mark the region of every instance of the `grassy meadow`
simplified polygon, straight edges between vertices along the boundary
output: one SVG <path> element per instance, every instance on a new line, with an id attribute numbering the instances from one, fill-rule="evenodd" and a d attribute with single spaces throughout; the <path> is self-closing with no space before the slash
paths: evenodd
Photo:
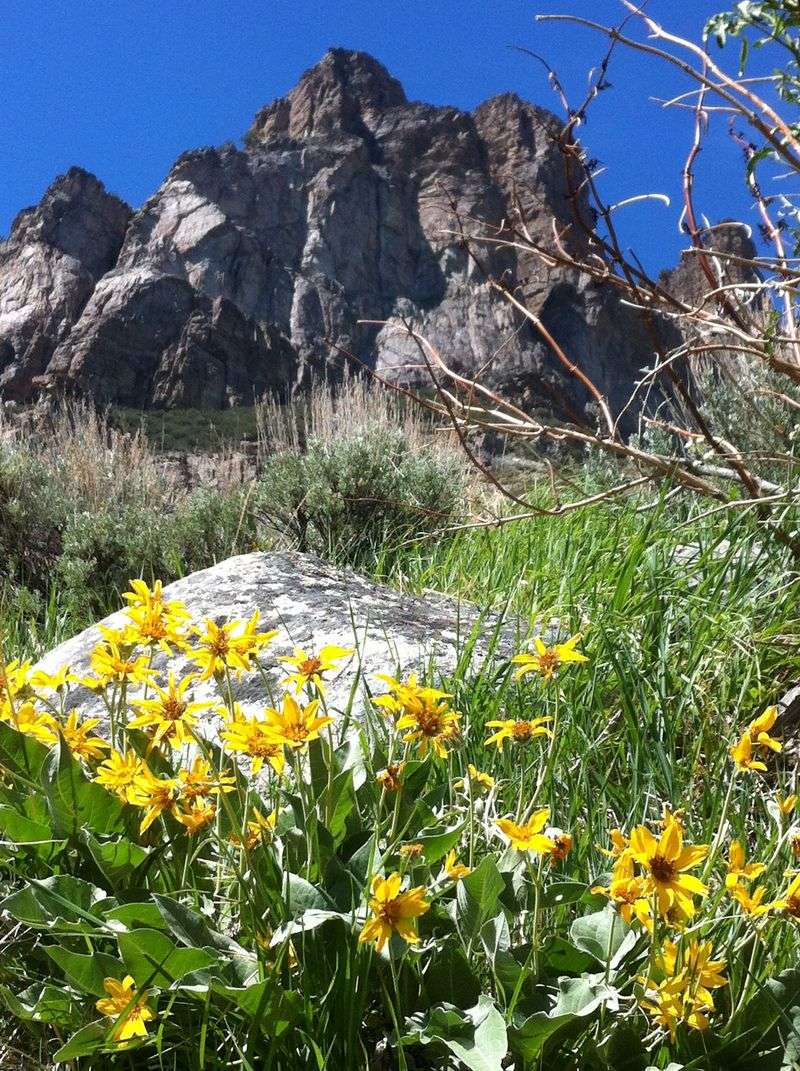
<path id="1" fill-rule="evenodd" d="M 257 486 L 185 492 L 146 548 L 110 527 L 106 543 L 85 540 L 75 488 L 58 521 L 70 538 L 45 543 L 40 560 L 54 563 L 46 579 L 32 557 L 19 555 L 5 577 L 0 612 L 6 669 L 0 704 L 0 993 L 4 1006 L 0 1066 L 188 1069 L 605 1069 L 613 1071 L 798 1067 L 800 997 L 796 721 L 773 708 L 797 680 L 800 598 L 793 565 L 746 513 L 702 513 L 688 501 L 643 496 L 553 518 L 450 532 L 471 502 L 437 501 L 454 522 L 422 531 L 407 519 L 429 508 L 410 495 L 461 469 L 432 452 L 420 470 L 403 454 L 391 455 L 394 505 L 364 542 L 364 517 L 330 505 L 323 476 L 335 462 L 338 487 L 375 452 L 375 441 L 334 448 L 335 426 L 302 469 L 283 451 L 260 471 Z M 217 634 L 161 601 L 152 585 L 241 550 L 297 545 L 297 527 L 265 522 L 260 495 L 289 504 L 298 481 L 320 501 L 305 534 L 311 548 L 409 593 L 445 592 L 539 625 L 557 621 L 562 640 L 547 650 L 524 644 L 519 662 L 497 657 L 470 668 L 467 650 L 456 672 L 419 681 L 364 680 L 374 700 L 361 724 L 326 704 L 325 682 L 351 655 L 328 651 L 331 666 L 287 665 L 285 686 L 257 719 L 236 710 L 225 684 L 231 674 L 256 671 L 270 640 L 241 622 Z M 23 664 L 121 601 L 135 576 L 126 633 L 94 653 L 95 689 L 105 696 L 114 729 L 69 720 L 62 704 L 71 682 L 32 678 Z M 197 737 L 191 702 L 147 674 L 154 622 L 218 688 L 222 748 Z M 96 487 L 94 531 L 105 530 L 109 509 L 140 520 L 163 492 L 148 452 L 146 502 L 106 465 L 116 496 Z M 20 532 L 35 513 L 20 487 L 55 478 L 43 453 L 20 461 L 19 444 L 0 472 Z M 96 584 L 88 579 L 115 552 L 123 560 Z M 598 476 L 574 470 L 576 484 L 587 488 Z M 487 495 L 464 475 L 464 496 Z"/>

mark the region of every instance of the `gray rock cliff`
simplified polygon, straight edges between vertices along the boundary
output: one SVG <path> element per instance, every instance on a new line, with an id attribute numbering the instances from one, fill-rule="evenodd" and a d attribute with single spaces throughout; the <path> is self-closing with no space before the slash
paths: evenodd
<path id="1" fill-rule="evenodd" d="M 653 339 L 613 290 L 487 245 L 480 270 L 453 235 L 454 209 L 473 226 L 501 227 L 521 199 L 540 238 L 571 221 L 563 159 L 551 141 L 558 122 L 551 114 L 508 93 L 487 101 L 472 113 L 408 101 L 400 84 L 371 56 L 336 49 L 303 75 L 294 91 L 258 112 L 241 150 L 231 145 L 188 152 L 180 157 L 157 192 L 133 216 L 93 178 L 75 169 L 52 185 L 40 205 L 21 214 L 8 241 L 0 247 L 0 394 L 24 399 L 43 386 L 125 406 L 208 406 L 247 403 L 267 389 L 290 393 L 321 371 L 333 375 L 343 362 L 331 346 L 345 348 L 389 378 L 414 384 L 427 380 L 418 351 L 399 327 L 409 321 L 457 368 L 511 394 L 522 406 L 547 406 L 563 417 L 587 417 L 590 400 L 578 383 L 567 375 L 529 324 L 486 284 L 485 271 L 517 287 L 548 328 L 620 409 L 653 352 Z M 567 242 L 585 242 L 576 227 Z"/>

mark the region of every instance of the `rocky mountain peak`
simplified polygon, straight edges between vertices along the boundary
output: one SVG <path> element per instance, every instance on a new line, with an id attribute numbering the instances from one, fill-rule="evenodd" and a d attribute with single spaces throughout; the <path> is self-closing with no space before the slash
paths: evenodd
<path id="1" fill-rule="evenodd" d="M 560 123 L 552 114 L 509 93 L 490 98 L 472 112 L 408 101 L 401 85 L 373 56 L 334 48 L 301 77 L 295 89 L 258 112 L 243 149 L 228 145 L 185 152 L 153 195 L 134 213 L 80 167 L 55 180 L 38 205 L 19 214 L 9 241 L 0 244 L 0 397 L 27 400 L 43 389 L 88 395 L 100 402 L 130 407 L 247 405 L 266 391 L 288 394 L 302 388 L 320 373 L 335 379 L 345 350 L 386 378 L 412 385 L 428 381 L 417 347 L 401 327 L 410 322 L 464 374 L 474 373 L 524 407 L 547 407 L 570 419 L 594 420 L 591 398 L 563 369 L 538 333 L 487 285 L 487 277 L 505 279 L 620 411 L 653 349 L 652 337 L 612 288 L 590 283 L 570 269 L 544 266 L 538 258 L 490 245 L 483 248 L 480 271 L 458 240 L 454 211 L 467 227 L 495 233 L 521 209 L 533 239 L 547 244 L 555 222 L 567 243 L 587 242 L 586 229 L 572 226 L 575 197 L 555 137 Z"/>
<path id="2" fill-rule="evenodd" d="M 9 239 L 0 245 L 0 256 L 4 246 L 17 246 L 33 242 L 42 243 L 78 260 L 89 270 L 100 273 L 108 270 L 118 252 L 132 209 L 120 199 L 108 193 L 99 178 L 80 167 L 73 166 L 64 174 L 56 178 L 46 191 L 38 205 L 21 210 L 13 221 Z"/>
<path id="3" fill-rule="evenodd" d="M 249 146 L 265 144 L 277 138 L 288 136 L 296 140 L 346 134 L 363 137 L 372 130 L 377 119 L 390 109 L 407 103 L 406 95 L 399 81 L 390 75 L 384 66 L 367 53 L 336 48 L 328 51 L 320 61 L 302 75 L 298 84 L 288 95 L 268 105 L 258 113 L 245 139 Z"/>

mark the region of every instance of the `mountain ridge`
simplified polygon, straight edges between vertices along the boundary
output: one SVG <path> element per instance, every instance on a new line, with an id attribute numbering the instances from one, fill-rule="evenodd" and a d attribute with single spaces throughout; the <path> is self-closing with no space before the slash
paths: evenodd
<path id="1" fill-rule="evenodd" d="M 591 418 L 592 400 L 508 303 L 494 293 L 453 232 L 453 210 L 479 227 L 499 228 L 522 199 L 535 234 L 545 239 L 555 221 L 579 253 L 591 240 L 571 224 L 563 157 L 553 142 L 560 125 L 553 114 L 508 92 L 490 98 L 471 111 L 408 101 L 400 82 L 367 53 L 335 49 L 302 74 L 293 90 L 258 111 L 240 148 L 232 144 L 190 150 L 177 158 L 162 184 L 136 212 L 107 192 L 98 179 L 77 167 L 55 180 L 38 205 L 18 213 L 8 239 L 0 244 L 0 396 L 25 401 L 42 391 L 88 394 L 97 401 L 139 408 L 185 406 L 217 408 L 248 402 L 268 390 L 291 395 L 320 373 L 335 378 L 344 350 L 391 380 L 414 384 L 427 378 L 414 342 L 400 328 L 410 321 L 466 376 L 483 369 L 486 382 L 528 407 L 545 405 L 567 420 Z M 483 255 L 486 273 L 509 281 L 620 412 L 653 350 L 652 337 L 613 291 L 563 268 L 546 268 L 535 258 L 488 245 Z"/>

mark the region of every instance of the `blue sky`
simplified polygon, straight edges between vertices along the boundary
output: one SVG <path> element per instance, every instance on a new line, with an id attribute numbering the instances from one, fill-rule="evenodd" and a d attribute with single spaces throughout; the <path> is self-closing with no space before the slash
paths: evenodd
<path id="1" fill-rule="evenodd" d="M 530 48 L 548 57 L 577 101 L 586 83 L 586 73 L 600 54 L 601 42 L 587 30 L 535 23 L 536 12 L 573 13 L 613 23 L 621 13 L 616 0 L 266 0 L 3 0 L 0 27 L 0 96 L 3 118 L 0 134 L 0 234 L 6 234 L 16 211 L 38 200 L 51 180 L 74 163 L 93 171 L 110 189 L 136 207 L 154 191 L 182 150 L 241 139 L 258 107 L 291 89 L 301 73 L 333 45 L 370 51 L 401 80 L 409 98 L 470 109 L 487 97 L 508 89 L 557 111 L 558 105 L 540 66 L 516 48 Z M 679 73 L 622 52 L 609 73 L 614 88 L 601 96 L 582 135 L 589 148 L 609 169 L 603 181 L 612 201 L 645 191 L 663 191 L 672 197 L 672 207 L 640 206 L 624 209 L 619 220 L 624 237 L 651 268 L 672 263 L 678 255 L 679 173 L 691 132 L 689 113 L 665 113 L 647 96 L 669 96 L 684 87 Z M 742 187 L 738 155 L 720 122 L 708 145 L 719 149 L 717 168 L 700 167 L 697 205 L 713 219 L 750 213 L 749 200 Z M 698 35 L 706 16 L 725 6 L 724 0 L 651 0 L 650 11 L 678 32 Z"/>

